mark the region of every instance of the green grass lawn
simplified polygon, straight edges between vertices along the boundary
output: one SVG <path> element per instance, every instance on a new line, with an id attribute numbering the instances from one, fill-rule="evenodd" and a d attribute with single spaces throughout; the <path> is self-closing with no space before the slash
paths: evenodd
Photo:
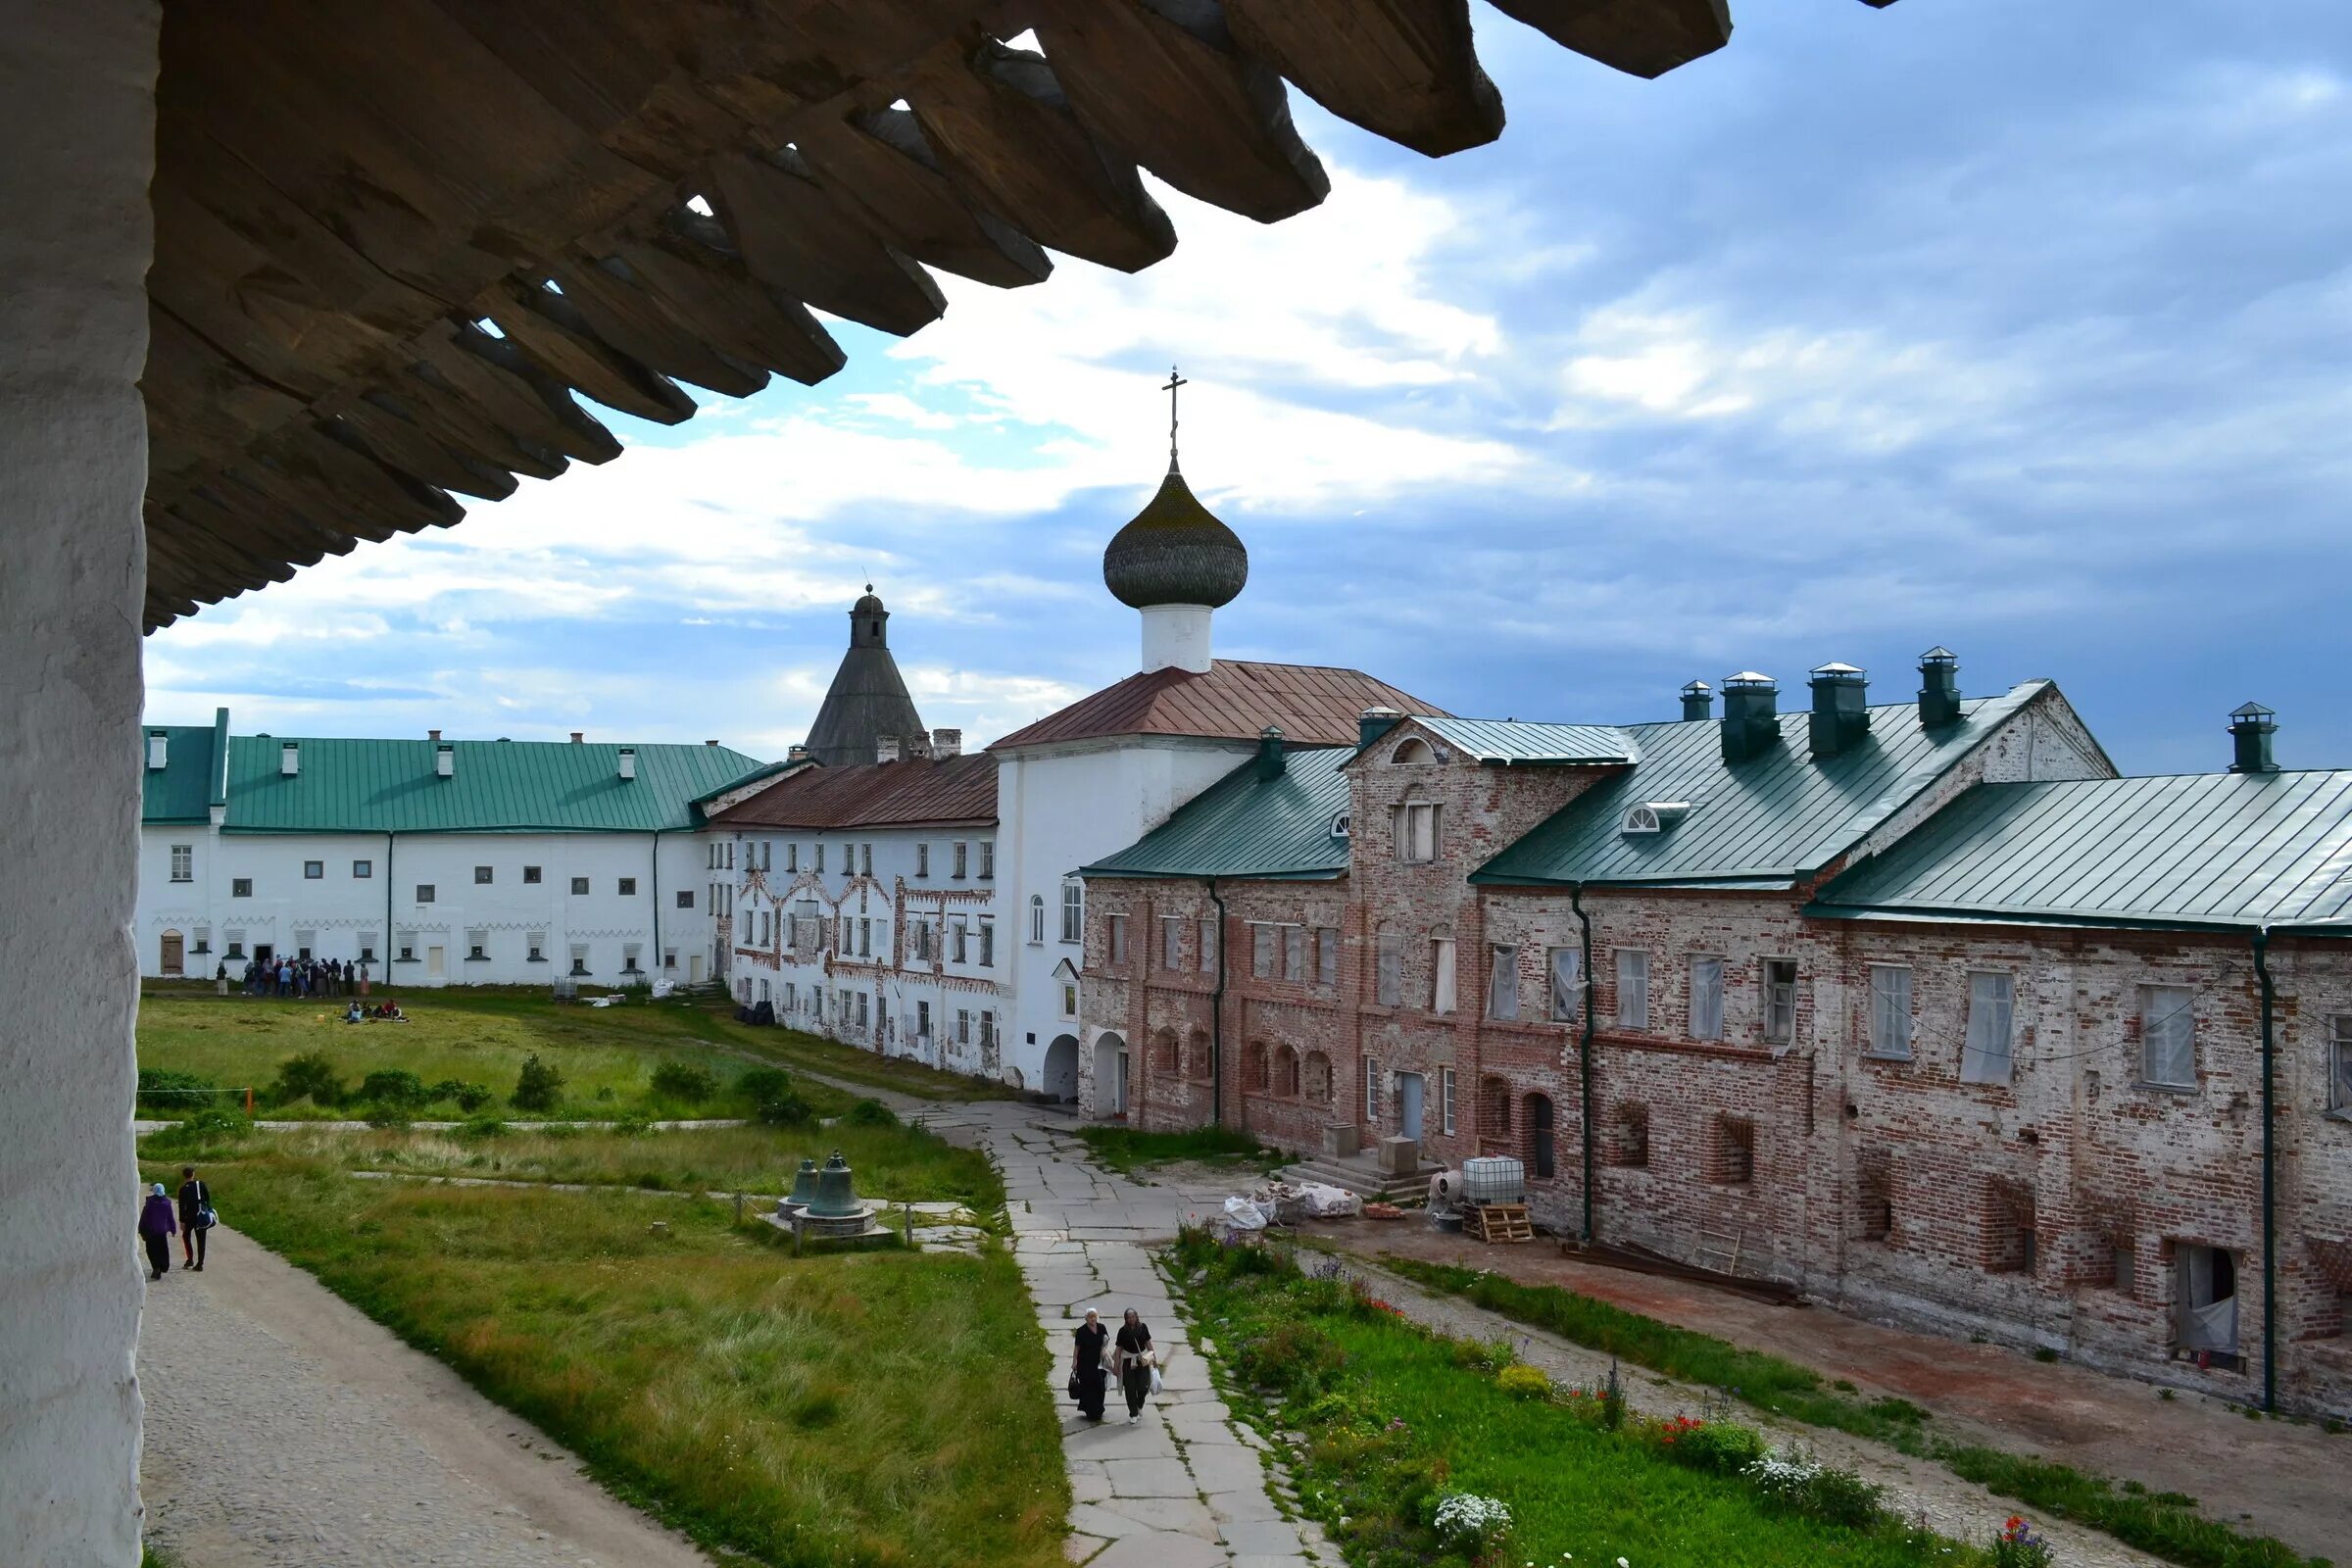
<path id="1" fill-rule="evenodd" d="M 1227 1128 L 1205 1128 L 1169 1132 L 1151 1132 L 1117 1126 L 1086 1125 L 1076 1130 L 1095 1157 L 1109 1168 L 1129 1175 L 1149 1166 L 1180 1161 L 1231 1164 L 1266 1171 L 1288 1162 L 1280 1152 L 1263 1146 L 1250 1134 Z"/>
<path id="2" fill-rule="evenodd" d="M 602 1481 L 707 1543 L 771 1565 L 1057 1565 L 1069 1495 L 1033 1311 L 1011 1256 L 993 1246 L 982 1257 L 891 1251 L 794 1258 L 762 1226 L 735 1227 L 727 1204 L 625 1192 L 586 1194 L 368 1181 L 348 1175 L 349 1166 L 426 1164 L 474 1146 L 419 1134 L 250 1134 L 190 1156 L 171 1133 L 149 1138 L 141 1155 L 149 1178 L 171 1180 L 182 1158 L 198 1157 L 229 1221 L 581 1454 Z M 746 1130 L 478 1139 L 503 1173 L 582 1179 L 649 1174 L 674 1190 L 755 1167 L 774 1175 L 801 1148 L 790 1131 Z M 873 1170 L 986 1207 L 1002 1199 L 986 1161 L 911 1128 L 841 1128 L 867 1192 Z"/>
<path id="3" fill-rule="evenodd" d="M 727 1084 L 760 1062 L 809 1068 L 846 1081 L 942 1100 L 990 1097 L 1004 1090 L 790 1031 L 740 1024 L 718 1008 L 686 1002 L 632 1002 L 607 1008 L 555 1004 L 541 993 L 477 987 L 407 992 L 378 987 L 369 1002 L 396 996 L 412 1023 L 345 1024 L 336 1000 L 281 1001 L 178 989 L 150 990 L 142 998 L 137 1029 L 139 1067 L 186 1074 L 225 1091 L 254 1087 L 259 1107 L 282 1119 L 366 1119 L 367 1109 L 354 1104 L 320 1108 L 308 1099 L 271 1106 L 268 1091 L 288 1056 L 323 1051 L 351 1088 L 376 1070 L 406 1069 L 428 1085 L 448 1080 L 480 1084 L 495 1097 L 486 1112 L 503 1115 L 524 1058 L 535 1054 L 562 1072 L 565 1087 L 553 1117 L 744 1115 L 752 1107 L 724 1092 Z M 652 1074 L 669 1060 L 707 1068 L 720 1081 L 721 1095 L 707 1102 L 655 1095 Z M 208 1102 L 194 1096 L 142 1101 L 141 1114 L 169 1116 Z M 813 1102 L 832 1093 L 803 1079 L 799 1091 Z M 453 1119 L 459 1111 L 443 1103 L 420 1114 Z M 226 1094 L 216 1102 L 241 1105 L 241 1095 Z"/>
<path id="4" fill-rule="evenodd" d="M 1660 1431 L 1632 1420 L 1620 1431 L 1599 1424 L 1595 1402 L 1516 1396 L 1496 1378 L 1493 1355 L 1432 1335 L 1328 1282 L 1192 1243 L 1179 1266 L 1205 1268 L 1205 1278 L 1187 1293 L 1199 1332 L 1212 1340 L 1243 1406 L 1257 1398 L 1268 1426 L 1304 1432 L 1310 1445 L 1299 1474 L 1301 1499 L 1368 1568 L 1464 1560 L 1445 1552 L 1427 1527 L 1429 1511 L 1443 1494 L 1464 1492 L 1500 1499 L 1513 1514 L 1513 1531 L 1496 1563 L 1611 1564 L 1621 1557 L 1640 1568 L 1910 1568 L 1930 1562 L 1963 1568 L 1985 1560 L 1979 1548 L 1911 1530 L 1883 1514 L 1863 1525 L 1838 1524 L 1773 1503 L 1742 1478 L 1678 1463 Z M 2002 1523 L 1986 1517 L 1986 1538 Z"/>

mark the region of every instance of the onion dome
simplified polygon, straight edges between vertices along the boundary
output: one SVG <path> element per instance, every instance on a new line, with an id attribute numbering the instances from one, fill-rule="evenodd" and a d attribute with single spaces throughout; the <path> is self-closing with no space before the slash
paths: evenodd
<path id="1" fill-rule="evenodd" d="M 1168 605 L 1222 607 L 1240 594 L 1248 581 L 1248 549 L 1234 531 L 1215 516 L 1193 495 L 1173 461 L 1166 477 L 1149 504 L 1113 537 L 1104 553 L 1103 576 L 1112 595 L 1137 610 Z"/>

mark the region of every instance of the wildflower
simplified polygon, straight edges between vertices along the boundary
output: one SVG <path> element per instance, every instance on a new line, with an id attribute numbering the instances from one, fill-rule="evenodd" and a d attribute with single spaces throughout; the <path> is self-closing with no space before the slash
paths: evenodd
<path id="1" fill-rule="evenodd" d="M 1630 1568 L 1630 1563 L 1626 1557 L 1621 1556 L 1616 1559 L 1616 1568 Z"/>

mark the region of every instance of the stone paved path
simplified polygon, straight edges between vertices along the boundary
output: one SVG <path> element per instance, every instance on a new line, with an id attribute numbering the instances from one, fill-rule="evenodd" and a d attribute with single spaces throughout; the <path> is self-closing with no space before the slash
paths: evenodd
<path id="1" fill-rule="evenodd" d="M 704 1554 L 609 1494 L 581 1472 L 574 1458 L 527 1423 L 477 1395 L 444 1365 L 409 1348 L 293 1266 L 223 1226 L 210 1238 L 208 1268 L 200 1274 L 178 1269 L 148 1287 L 138 1362 L 146 1409 L 142 1484 L 149 1538 L 186 1568 L 710 1568 Z"/>
<path id="2" fill-rule="evenodd" d="M 1036 1108 L 993 1102 L 945 1107 L 904 1102 L 899 1107 L 952 1140 L 987 1149 L 1004 1174 L 1015 1250 L 1054 1357 L 1049 1385 L 1063 1421 L 1065 1453 L 1074 1496 L 1069 1560 L 1096 1568 L 1292 1568 L 1344 1560 L 1313 1522 L 1286 1518 L 1270 1488 L 1275 1475 L 1258 1435 L 1233 1421 L 1151 1257 L 1187 1216 L 1220 1205 L 1226 1190 L 1143 1185 L 1101 1169 L 1069 1130 L 1042 1119 Z M 1141 1312 L 1164 1360 L 1163 1393 L 1147 1406 L 1141 1426 L 1126 1425 L 1123 1398 L 1113 1390 L 1110 1419 L 1099 1426 L 1084 1420 L 1066 1398 L 1072 1335 L 1090 1306 L 1114 1330 L 1130 1305 Z"/>

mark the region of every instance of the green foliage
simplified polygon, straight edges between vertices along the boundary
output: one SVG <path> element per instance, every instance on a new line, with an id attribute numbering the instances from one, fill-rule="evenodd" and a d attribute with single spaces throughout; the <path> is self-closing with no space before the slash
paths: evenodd
<path id="1" fill-rule="evenodd" d="M 771 1126 L 795 1126 L 806 1125 L 814 1119 L 813 1108 L 796 1091 L 786 1089 L 759 1102 L 756 1118 L 763 1124 Z"/>
<path id="2" fill-rule="evenodd" d="M 559 1103 L 564 1080 L 561 1072 L 534 1053 L 527 1057 L 520 1067 L 515 1087 L 509 1102 L 516 1109 L 541 1112 L 552 1111 Z"/>
<path id="3" fill-rule="evenodd" d="M 1548 1398 L 1552 1391 L 1551 1379 L 1541 1369 L 1527 1364 L 1513 1364 L 1503 1368 L 1497 1376 L 1497 1387 L 1514 1397 L 1538 1399 Z"/>
<path id="4" fill-rule="evenodd" d="M 1243 1342 L 1235 1352 L 1235 1368 L 1250 1382 L 1270 1387 L 1298 1398 L 1313 1399 L 1346 1364 L 1346 1353 L 1332 1337 L 1306 1321 L 1293 1318 L 1278 1322 L 1263 1336 Z"/>
<path id="5" fill-rule="evenodd" d="M 321 1108 L 332 1108 L 344 1101 L 344 1083 L 323 1051 L 317 1050 L 290 1056 L 280 1064 L 270 1094 L 274 1103 L 287 1103 L 307 1099 Z"/>
<path id="6" fill-rule="evenodd" d="M 1497 1338 L 1490 1340 L 1460 1340 L 1452 1343 L 1451 1353 L 1457 1365 L 1491 1374 L 1497 1373 L 1515 1360 L 1515 1350 L 1506 1339 Z"/>
<path id="7" fill-rule="evenodd" d="M 507 1123 L 495 1116 L 471 1116 L 456 1130 L 458 1137 L 477 1140 L 504 1137 L 508 1131 Z"/>
<path id="8" fill-rule="evenodd" d="M 489 1103 L 493 1098 L 492 1092 L 484 1084 L 453 1078 L 444 1078 L 431 1086 L 427 1093 L 429 1102 L 454 1102 L 462 1113 L 470 1115 Z"/>
<path id="9" fill-rule="evenodd" d="M 142 1140 L 142 1149 L 172 1157 L 233 1153 L 239 1141 L 249 1138 L 254 1130 L 252 1121 L 237 1111 L 216 1107 L 205 1109 Z"/>
<path id="10" fill-rule="evenodd" d="M 175 1113 L 187 1113 L 213 1104 L 220 1092 L 215 1081 L 194 1073 L 162 1068 L 142 1067 L 137 1074 L 136 1102 L 141 1110 Z"/>
<path id="11" fill-rule="evenodd" d="M 1089 1125 L 1076 1130 L 1096 1159 L 1112 1170 L 1131 1175 L 1149 1166 L 1178 1161 L 1237 1163 L 1269 1170 L 1284 1159 L 1279 1152 L 1262 1146 L 1255 1137 L 1234 1128 L 1212 1127 L 1171 1132 L 1150 1132 L 1132 1128 Z"/>
<path id="12" fill-rule="evenodd" d="M 356 1101 L 362 1104 L 388 1109 L 414 1109 L 422 1107 L 438 1097 L 428 1090 L 416 1073 L 402 1068 L 371 1070 L 363 1080 L 355 1096 Z"/>
<path id="13" fill-rule="evenodd" d="M 1720 1475 L 1740 1475 L 1764 1455 L 1769 1447 L 1760 1432 L 1732 1422 L 1712 1421 L 1691 1425 L 1671 1434 L 1671 1441 L 1661 1443 L 1675 1461 L 1688 1467 Z"/>
<path id="14" fill-rule="evenodd" d="M 791 1075 L 778 1067 L 758 1067 L 745 1072 L 736 1078 L 732 1086 L 733 1094 L 758 1107 L 792 1091 Z"/>
<path id="15" fill-rule="evenodd" d="M 651 1090 L 657 1098 L 698 1105 L 716 1098 L 718 1091 L 717 1075 L 708 1067 L 684 1060 L 672 1059 L 662 1062 L 654 1071 L 651 1078 Z"/>
<path id="16" fill-rule="evenodd" d="M 896 1127 L 900 1118 L 887 1106 L 875 1099 L 859 1099 L 846 1112 L 845 1120 L 854 1125 L 876 1127 Z"/>
<path id="17" fill-rule="evenodd" d="M 2276 1539 L 2244 1535 L 2196 1511 L 2195 1500 L 2178 1494 L 2135 1494 L 2120 1490 L 2107 1478 L 2087 1475 L 2067 1465 L 1977 1446 L 1941 1446 L 1936 1455 L 1959 1475 L 2051 1516 L 2076 1520 L 2185 1568 L 2324 1568 L 2325 1558 L 2306 1558 Z"/>

